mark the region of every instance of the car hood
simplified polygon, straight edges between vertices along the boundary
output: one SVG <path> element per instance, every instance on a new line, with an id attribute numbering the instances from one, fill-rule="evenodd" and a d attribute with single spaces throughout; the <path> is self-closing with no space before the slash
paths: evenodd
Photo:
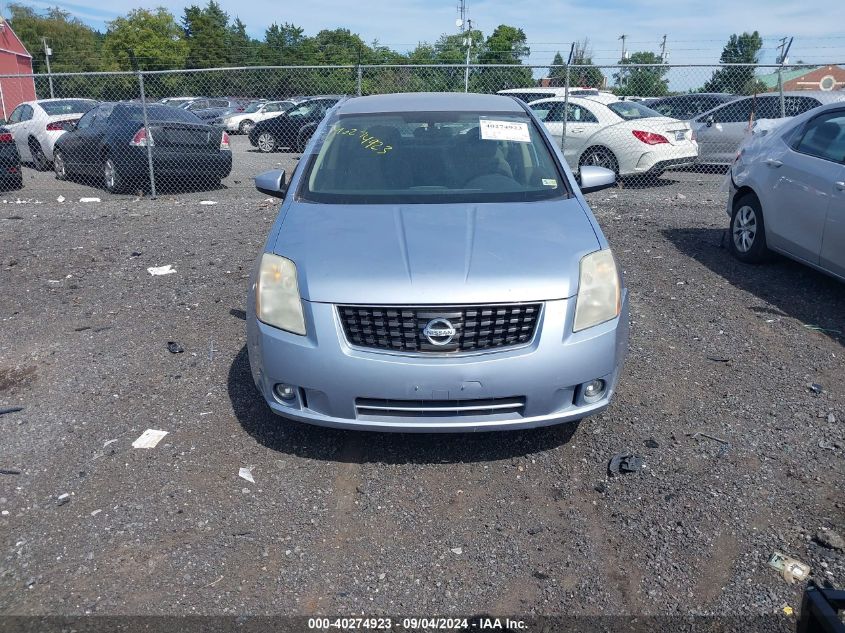
<path id="1" fill-rule="evenodd" d="M 365 304 L 431 304 L 507 302 L 549 300 L 570 297 L 577 291 L 580 259 L 601 246 L 588 215 L 576 198 L 540 202 L 500 204 L 333 205 L 292 202 L 271 251 L 295 261 L 302 298 L 317 302 Z"/>

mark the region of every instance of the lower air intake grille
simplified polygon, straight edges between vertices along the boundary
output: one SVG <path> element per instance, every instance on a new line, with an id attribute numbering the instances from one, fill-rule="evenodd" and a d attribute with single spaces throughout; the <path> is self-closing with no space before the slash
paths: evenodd
<path id="1" fill-rule="evenodd" d="M 464 400 L 391 400 L 360 398 L 356 399 L 356 411 L 358 416 L 421 417 L 449 417 L 472 416 L 487 416 L 497 414 L 515 414 L 522 415 L 525 405 L 525 399 L 521 397 L 507 398 Z"/>

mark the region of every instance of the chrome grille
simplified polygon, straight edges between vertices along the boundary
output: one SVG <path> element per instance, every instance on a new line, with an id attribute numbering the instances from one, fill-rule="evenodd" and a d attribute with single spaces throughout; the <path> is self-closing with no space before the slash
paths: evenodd
<path id="1" fill-rule="evenodd" d="M 522 415 L 525 407 L 525 397 L 520 397 L 506 398 L 462 400 L 396 400 L 361 398 L 356 398 L 356 412 L 358 416 L 421 417 L 449 417 L 472 416 L 488 416 L 496 414 L 503 414 Z"/>
<path id="2" fill-rule="evenodd" d="M 541 307 L 540 303 L 525 304 L 501 304 L 458 306 L 338 306 L 338 311 L 347 341 L 356 346 L 405 352 L 470 352 L 525 344 L 531 340 L 535 331 Z M 447 345 L 433 345 L 422 332 L 427 323 L 436 319 L 447 319 L 457 332 Z"/>

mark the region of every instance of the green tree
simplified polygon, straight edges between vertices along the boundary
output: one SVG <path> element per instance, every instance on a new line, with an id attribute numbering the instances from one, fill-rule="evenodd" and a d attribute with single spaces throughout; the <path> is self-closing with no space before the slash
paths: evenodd
<path id="1" fill-rule="evenodd" d="M 663 65 L 660 56 L 652 52 L 642 51 L 631 54 L 627 59 L 623 59 L 618 63 L 623 67 L 613 76 L 619 86 L 615 92 L 620 95 L 635 95 L 651 97 L 663 96 L 668 94 L 668 80 L 666 76 L 669 70 L 667 66 Z M 648 66 L 636 67 L 641 64 Z M 628 69 L 624 66 L 634 66 Z"/>
<path id="2" fill-rule="evenodd" d="M 570 85 L 573 86 L 593 88 L 602 88 L 605 84 L 605 77 L 599 68 L 595 66 L 592 60 L 592 47 L 588 38 L 575 43 L 573 54 L 572 68 L 570 70 Z"/>
<path id="3" fill-rule="evenodd" d="M 46 72 L 46 66 L 41 38 L 46 36 L 48 44 L 52 49 L 51 68 L 52 72 L 80 72 L 102 70 L 101 54 L 102 36 L 69 13 L 56 7 L 48 9 L 45 15 L 39 14 L 33 8 L 19 4 L 9 4 L 8 8 L 10 16 L 10 22 L 16 33 L 33 57 L 33 72 L 38 73 Z"/>
<path id="4" fill-rule="evenodd" d="M 563 65 L 564 61 L 559 51 L 555 55 L 552 62 L 552 67 L 549 68 L 548 76 L 551 86 L 565 86 L 566 69 Z"/>
<path id="5" fill-rule="evenodd" d="M 182 23 L 184 31 L 184 38 L 188 47 L 186 62 L 186 68 L 212 68 L 225 66 L 230 63 L 232 56 L 232 51 L 230 44 L 229 17 L 215 0 L 210 0 L 204 8 L 194 5 L 185 8 Z"/>
<path id="6" fill-rule="evenodd" d="M 160 70 L 184 68 L 188 50 L 187 45 L 183 38 L 183 31 L 176 22 L 173 15 L 161 7 L 154 12 L 144 9 L 134 9 L 124 17 L 119 17 L 109 23 L 103 45 L 104 57 L 109 60 L 109 67 L 113 70 L 132 70 L 129 52 L 133 50 L 141 70 Z"/>
<path id="7" fill-rule="evenodd" d="M 740 35 L 735 34 L 731 35 L 720 57 L 720 64 L 743 64 L 747 66 L 737 66 L 721 68 L 715 71 L 710 80 L 706 82 L 702 90 L 706 92 L 725 92 L 737 94 L 751 94 L 765 89 L 762 85 L 754 76 L 755 66 L 759 60 L 759 55 L 763 42 L 758 32 L 749 33 L 745 32 Z"/>
<path id="8" fill-rule="evenodd" d="M 530 54 L 526 36 L 522 29 L 507 25 L 499 25 L 486 40 L 478 57 L 479 64 L 505 64 L 520 65 Z M 530 68 L 480 68 L 473 76 L 472 87 L 475 92 L 495 92 L 502 89 L 531 86 L 535 84 Z"/>
<path id="9" fill-rule="evenodd" d="M 260 49 L 260 43 L 249 36 L 246 31 L 246 25 L 238 18 L 229 26 L 228 39 L 229 52 L 228 57 L 228 64 L 234 66 L 242 66 L 259 64 L 260 59 L 259 55 Z"/>

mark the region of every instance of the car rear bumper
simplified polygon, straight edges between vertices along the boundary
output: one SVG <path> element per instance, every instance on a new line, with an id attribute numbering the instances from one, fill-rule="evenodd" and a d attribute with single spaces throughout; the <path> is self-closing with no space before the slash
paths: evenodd
<path id="1" fill-rule="evenodd" d="M 214 153 L 191 153 L 160 147 L 153 147 L 152 155 L 153 159 L 153 167 L 156 178 L 163 177 L 222 179 L 230 174 L 232 166 L 232 151 L 221 151 Z M 148 174 L 148 160 L 146 147 L 136 147 L 115 157 L 116 167 L 128 176 L 135 174 Z"/>
<path id="2" fill-rule="evenodd" d="M 695 145 L 689 144 L 687 145 L 675 146 L 662 148 L 658 151 L 650 151 L 642 153 L 636 162 L 627 173 L 623 168 L 621 171 L 621 176 L 659 173 L 668 168 L 694 164 L 698 155 L 698 150 Z"/>
<path id="3" fill-rule="evenodd" d="M 334 305 L 303 301 L 308 334 L 298 337 L 256 320 L 252 293 L 249 300 L 247 326 L 249 358 L 254 382 L 272 411 L 286 418 L 320 426 L 375 431 L 412 432 L 464 432 L 531 428 L 578 420 L 606 409 L 613 395 L 627 349 L 628 331 L 628 299 L 625 291 L 620 317 L 576 334 L 571 332 L 575 300 L 546 301 L 533 341 L 526 346 L 458 356 L 413 355 L 353 347 L 346 342 Z M 582 393 L 581 385 L 596 378 L 606 381 L 605 394 L 589 403 Z M 282 382 L 296 388 L 296 398 L 287 404 L 275 395 L 274 386 Z M 399 412 L 401 408 L 422 410 Z"/>

